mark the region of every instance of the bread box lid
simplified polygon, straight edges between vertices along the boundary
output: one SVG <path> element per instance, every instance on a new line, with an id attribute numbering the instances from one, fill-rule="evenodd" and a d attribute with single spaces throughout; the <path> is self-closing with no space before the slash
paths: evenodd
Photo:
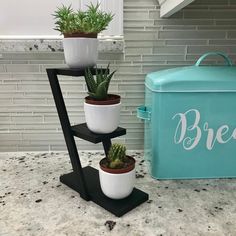
<path id="1" fill-rule="evenodd" d="M 152 91 L 157 92 L 236 92 L 236 67 L 232 65 L 232 63 L 228 56 L 223 53 L 219 52 L 212 52 L 205 54 L 199 58 L 195 65 L 191 66 L 176 68 L 149 73 L 146 77 L 145 85 Z M 218 55 L 223 57 L 226 62 L 226 66 L 204 66 L 200 65 L 203 60 L 210 55 Z"/>

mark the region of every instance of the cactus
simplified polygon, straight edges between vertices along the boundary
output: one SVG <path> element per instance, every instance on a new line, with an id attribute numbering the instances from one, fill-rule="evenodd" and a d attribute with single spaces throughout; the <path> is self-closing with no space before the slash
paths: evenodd
<path id="1" fill-rule="evenodd" d="M 109 63 L 105 71 L 106 72 L 101 71 L 100 74 L 96 68 L 96 78 L 95 80 L 89 68 L 88 67 L 85 71 L 85 79 L 88 90 L 89 97 L 90 97 L 96 100 L 106 100 L 108 95 L 108 90 L 110 82 L 111 79 L 115 72 L 114 70 L 111 74 L 108 74 L 109 68 Z"/>
<path id="2" fill-rule="evenodd" d="M 127 160 L 126 153 L 126 149 L 125 145 L 117 143 L 113 143 L 115 144 L 112 144 L 109 150 L 107 158 L 108 159 L 109 167 L 110 168 L 114 169 L 121 168 L 125 165 L 125 163 Z"/>

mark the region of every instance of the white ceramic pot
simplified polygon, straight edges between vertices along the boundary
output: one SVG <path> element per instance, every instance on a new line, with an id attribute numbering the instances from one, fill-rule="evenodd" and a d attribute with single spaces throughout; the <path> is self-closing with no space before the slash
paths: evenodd
<path id="1" fill-rule="evenodd" d="M 96 38 L 80 38 L 72 37 L 70 38 L 64 38 L 63 41 L 64 52 L 66 64 L 71 68 L 82 68 L 95 66 L 97 62 L 98 52 L 98 39 Z"/>
<path id="2" fill-rule="evenodd" d="M 126 173 L 116 174 L 106 172 L 99 167 L 99 176 L 101 188 L 104 194 L 108 197 L 112 199 L 121 199 L 126 197 L 130 195 L 133 190 L 135 181 L 135 168 L 132 170 Z"/>
<path id="3" fill-rule="evenodd" d="M 118 125 L 119 125 L 120 117 L 121 103 L 114 104 L 110 105 L 99 105 L 89 104 L 85 102 L 84 101 L 84 105 L 85 119 L 89 130 L 95 133 L 110 133 L 117 129 Z"/>

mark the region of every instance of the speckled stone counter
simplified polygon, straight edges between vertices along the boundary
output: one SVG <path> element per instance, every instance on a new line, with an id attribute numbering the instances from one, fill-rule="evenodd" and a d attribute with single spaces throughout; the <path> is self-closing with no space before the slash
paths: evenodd
<path id="1" fill-rule="evenodd" d="M 178 180 L 158 181 L 153 179 L 148 175 L 142 152 L 133 152 L 129 153 L 137 159 L 136 187 L 148 192 L 150 196 L 150 200 L 119 219 L 93 203 L 82 200 L 78 194 L 59 182 L 59 176 L 71 171 L 68 154 L 64 152 L 58 153 L 0 153 L 0 236 L 7 236 L 88 236 L 113 235 L 118 236 L 129 235 L 134 236 L 181 235 L 232 235 L 236 235 L 236 179 L 206 180 Z M 82 152 L 80 155 L 83 166 L 90 165 L 96 167 L 103 154 L 96 152 Z"/>
<path id="2" fill-rule="evenodd" d="M 21 39 L 15 39 L 9 40 L 3 39 L 5 40 L 0 40 L 0 52 L 59 52 L 63 51 L 62 39 L 33 39 L 29 40 L 25 39 L 19 40 Z M 123 51 L 124 45 L 124 41 L 120 39 L 99 39 L 98 50 L 101 53 L 105 52 L 106 53 L 122 53 Z"/>

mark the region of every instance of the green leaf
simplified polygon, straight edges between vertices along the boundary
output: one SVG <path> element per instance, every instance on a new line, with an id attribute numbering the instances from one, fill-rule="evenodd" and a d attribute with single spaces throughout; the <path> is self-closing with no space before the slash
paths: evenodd
<path id="1" fill-rule="evenodd" d="M 103 82 L 103 77 L 101 72 L 100 74 L 98 73 L 96 77 L 97 79 L 97 86 L 101 83 Z"/>
<path id="2" fill-rule="evenodd" d="M 107 84 L 106 91 L 108 92 L 109 87 L 111 79 L 116 71 L 117 70 L 114 71 L 110 74 L 108 75 L 107 80 L 106 78 Z"/>
<path id="3" fill-rule="evenodd" d="M 55 24 L 55 28 L 63 33 L 83 32 L 88 33 L 98 33 L 105 29 L 114 17 L 111 13 L 107 13 L 99 10 L 99 4 L 94 5 L 91 3 L 88 7 L 88 11 L 82 11 L 80 10 L 75 12 L 72 8 L 71 5 L 67 7 L 68 6 L 62 5 L 63 6 L 57 8 L 53 15 L 56 20 Z"/>
<path id="4" fill-rule="evenodd" d="M 107 97 L 107 93 L 106 89 L 107 83 L 108 82 L 104 81 L 98 85 L 97 89 L 96 94 L 99 100 L 105 100 Z"/>
<path id="5" fill-rule="evenodd" d="M 95 93 L 89 92 L 88 93 L 89 97 L 93 98 L 93 99 L 97 100 L 97 97 Z"/>
<path id="6" fill-rule="evenodd" d="M 97 89 L 96 81 L 95 81 L 93 76 L 89 68 L 88 67 L 85 71 L 85 77 L 84 75 L 86 83 L 89 93 L 90 92 L 91 92 L 95 93 Z"/>

